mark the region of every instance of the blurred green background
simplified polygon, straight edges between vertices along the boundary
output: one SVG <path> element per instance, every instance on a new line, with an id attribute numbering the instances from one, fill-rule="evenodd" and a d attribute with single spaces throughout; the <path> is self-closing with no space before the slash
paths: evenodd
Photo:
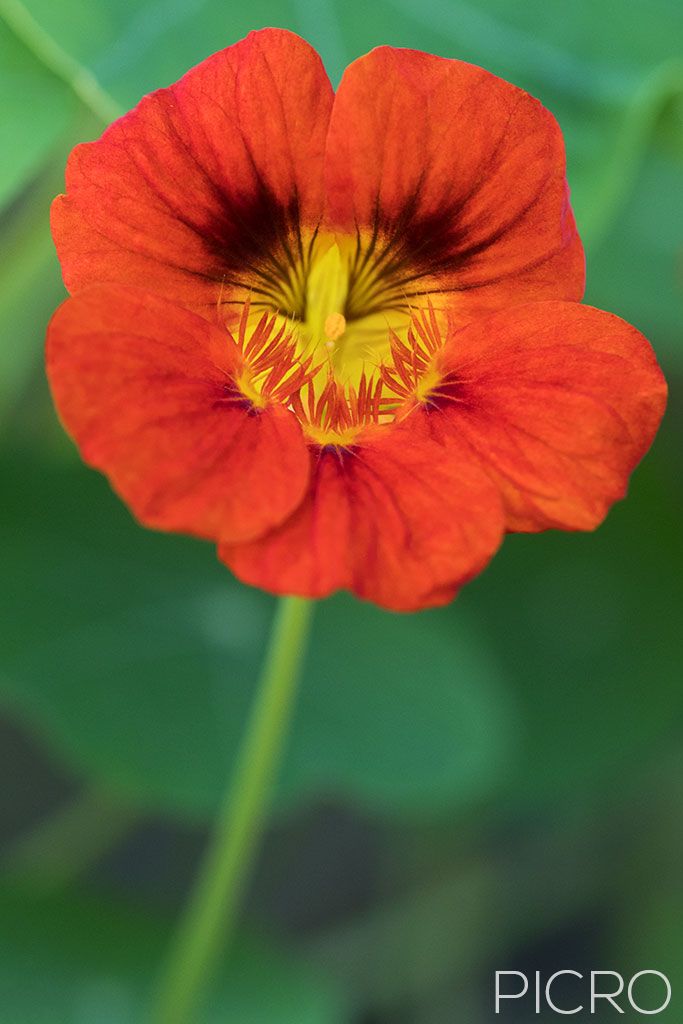
<path id="1" fill-rule="evenodd" d="M 256 27 L 273 24 L 297 30 L 318 48 L 335 83 L 348 61 L 380 43 L 413 47 L 481 64 L 533 92 L 556 114 L 565 133 L 574 206 L 588 252 L 588 301 L 634 322 L 653 341 L 673 391 L 663 429 L 623 502 L 595 535 L 511 536 L 492 565 L 450 608 L 406 618 L 383 613 L 342 596 L 321 604 L 271 828 L 256 871 L 237 948 L 222 968 L 201 1021 L 269 1024 L 486 1024 L 493 1019 L 494 970 L 615 969 L 627 976 L 648 967 L 667 972 L 675 994 L 661 1019 L 680 1021 L 683 1002 L 683 772 L 681 379 L 683 367 L 683 6 L 676 0 L 524 0 L 377 0 L 255 0 L 243 5 L 207 0 L 28 0 L 29 14 L 10 0 L 0 2 L 0 392 L 2 486 L 0 896 L 0 1023 L 5 1024 L 134 1024 L 197 863 L 242 730 L 273 610 L 272 600 L 235 583 L 206 544 L 138 529 L 101 477 L 83 467 L 55 421 L 40 363 L 46 321 L 64 294 L 47 226 L 48 202 L 61 189 L 64 161 L 73 143 L 99 135 L 104 125 L 73 90 L 85 70 L 123 108 Z M 521 1000 L 499 1018 L 520 1024 L 540 1019 Z"/>

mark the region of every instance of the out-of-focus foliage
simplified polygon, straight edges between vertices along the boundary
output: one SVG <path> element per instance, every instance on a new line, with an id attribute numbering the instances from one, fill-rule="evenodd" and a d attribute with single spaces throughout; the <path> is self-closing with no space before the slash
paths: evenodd
<path id="1" fill-rule="evenodd" d="M 9 493 L 6 509 L 7 570 L 16 583 L 0 597 L 1 616 L 10 629 L 3 689 L 14 705 L 39 726 L 81 771 L 143 803 L 194 813 L 211 811 L 222 794 L 230 760 L 242 733 L 270 619 L 271 601 L 233 582 L 208 547 L 145 533 L 113 498 L 104 482 L 73 464 L 57 467 L 25 460 L 2 467 Z M 502 774 L 509 773 L 514 717 L 495 665 L 476 629 L 443 610 L 410 621 L 340 597 L 319 606 L 295 727 L 281 779 L 281 798 L 289 803 L 321 794 L 354 798 L 377 809 L 450 810 L 488 794 Z"/>
<path id="2" fill-rule="evenodd" d="M 0 152 L 4 155 L 0 167 L 0 208 L 12 200 L 18 192 L 42 166 L 72 120 L 76 103 L 75 98 L 66 85 L 55 81 L 54 77 L 26 48 L 9 29 L 6 23 L 0 20 L 0 138 Z"/>
<path id="3" fill-rule="evenodd" d="M 405 618 L 379 612 L 341 596 L 316 610 L 314 641 L 279 789 L 280 842 L 274 840 L 263 878 L 291 877 L 288 897 L 264 894 L 254 917 L 283 920 L 281 902 L 296 905 L 313 973 L 247 946 L 212 1010 L 251 1024 L 357 1021 L 365 1008 L 383 1022 L 490 1024 L 490 970 L 526 962 L 541 967 L 539 948 L 558 933 L 568 952 L 557 966 L 572 966 L 572 927 L 594 958 L 586 967 L 667 970 L 674 983 L 682 962 L 680 864 L 681 622 L 683 616 L 683 495 L 680 389 L 683 368 L 683 6 L 675 0 L 258 0 L 229 6 L 218 0 L 0 0 L 0 472 L 3 480 L 0 692 L 8 716 L 86 787 L 104 787 L 132 806 L 170 819 L 203 821 L 221 794 L 247 710 L 273 602 L 235 583 L 208 545 L 137 528 L 104 481 L 82 466 L 57 425 L 39 365 L 47 318 L 64 293 L 47 230 L 49 199 L 59 189 L 68 148 L 105 127 L 67 82 L 76 60 L 123 109 L 193 64 L 263 24 L 286 26 L 306 36 L 322 54 L 334 82 L 348 61 L 382 42 L 476 62 L 534 92 L 558 117 L 566 138 L 572 200 L 588 248 L 588 301 L 633 321 L 651 340 L 672 382 L 671 410 L 630 494 L 595 534 L 510 537 L 492 565 L 449 609 Z M 89 896 L 0 897 L 0 1018 L 23 1024 L 138 1020 L 138 1002 L 168 930 L 163 914 L 157 922 Z M 300 839 L 300 816 L 322 800 L 347 807 L 367 825 L 367 857 L 378 877 L 370 904 L 356 890 L 369 866 L 343 857 L 344 835 Z M 358 1018 L 320 987 L 318 967 L 345 984 Z M 40 28 L 35 53 L 25 43 L 27 29 Z M 328 909 L 303 913 L 318 897 Z"/>
<path id="4" fill-rule="evenodd" d="M 0 986 L 3 1020 L 28 1024 L 53 1024 L 57 1021 L 72 1024 L 138 1024 L 144 1017 L 148 995 L 148 981 L 163 955 L 166 936 L 165 922 L 154 920 L 147 914 L 100 899 L 77 899 L 0 891 Z M 203 1019 L 206 1024 L 222 1024 L 226 1021 L 253 1021 L 259 1024 L 342 1024 L 341 1003 L 332 986 L 293 958 L 274 953 L 266 944 L 250 940 L 239 942 L 227 968 L 215 985 L 211 1008 Z M 36 971 L 36 961 L 42 966 L 39 975 Z"/>

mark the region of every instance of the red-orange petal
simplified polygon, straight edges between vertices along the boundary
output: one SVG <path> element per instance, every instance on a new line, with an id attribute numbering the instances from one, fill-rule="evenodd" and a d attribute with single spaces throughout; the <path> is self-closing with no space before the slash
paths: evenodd
<path id="1" fill-rule="evenodd" d="M 459 444 L 468 442 L 499 486 L 506 505 L 508 530 L 532 531 L 553 527 L 568 529 L 592 529 L 603 520 L 610 506 L 625 495 L 629 476 L 652 443 L 666 405 L 666 383 L 648 341 L 636 329 L 614 315 L 583 305 L 561 302 L 540 302 L 512 308 L 474 322 L 451 336 L 442 363 L 448 378 L 437 390 L 436 407 L 428 416 Z"/>
<path id="2" fill-rule="evenodd" d="M 113 487 L 144 525 L 163 530 L 185 532 L 215 540 L 241 541 L 253 538 L 282 521 L 301 502 L 308 484 L 308 455 L 301 429 L 293 414 L 278 405 L 257 412 L 235 394 L 233 383 L 238 351 L 229 334 L 195 314 L 142 291 L 115 286 L 90 287 L 64 303 L 55 313 L 47 335 L 47 372 L 61 420 L 78 445 L 84 461 L 105 473 Z"/>
<path id="3" fill-rule="evenodd" d="M 447 294 L 460 323 L 509 304 L 541 299 L 581 300 L 584 288 L 584 255 L 569 202 L 562 134 L 553 116 L 529 94 L 478 67 L 416 51 L 380 47 L 351 64 L 345 72 L 333 105 L 326 155 L 327 217 L 331 229 L 353 234 L 358 227 L 385 277 L 395 277 L 387 286 L 410 297 L 432 290 Z"/>
<path id="4" fill-rule="evenodd" d="M 119 282 L 152 290 L 212 318 L 220 302 L 229 313 L 231 299 L 249 290 L 256 304 L 288 277 L 320 218 L 323 202 L 323 155 L 333 91 L 317 53 L 299 37 L 282 29 L 264 29 L 208 58 L 171 86 L 146 96 L 136 108 L 110 126 L 98 141 L 77 146 L 69 157 L 65 194 L 54 201 L 51 225 L 67 288 L 72 291 L 94 283 Z"/>
<path id="5" fill-rule="evenodd" d="M 425 432 L 394 425 L 371 431 L 352 449 L 319 448 L 312 453 L 311 487 L 306 501 L 283 526 L 254 542 L 238 546 L 222 545 L 218 554 L 244 582 L 275 592 L 321 597 L 343 588 L 393 611 L 410 611 L 448 602 L 459 587 L 483 569 L 500 543 L 504 519 L 498 492 L 466 447 L 445 449 Z"/>

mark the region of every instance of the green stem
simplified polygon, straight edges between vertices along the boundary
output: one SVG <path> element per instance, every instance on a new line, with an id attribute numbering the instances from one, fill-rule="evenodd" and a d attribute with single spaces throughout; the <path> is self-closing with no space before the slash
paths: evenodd
<path id="1" fill-rule="evenodd" d="M 20 0 L 0 0 L 0 15 L 14 34 L 34 55 L 40 63 L 66 84 L 92 113 L 106 124 L 118 118 L 124 112 L 111 95 L 104 90 L 93 74 L 70 55 L 46 32 Z"/>
<path id="2" fill-rule="evenodd" d="M 153 1004 L 151 1019 L 155 1024 L 183 1024 L 195 1018 L 195 1012 L 221 952 L 233 937 L 252 861 L 265 825 L 268 803 L 293 707 L 313 605 L 307 600 L 291 597 L 281 599 L 255 702 L 224 804 L 218 812 L 214 834 L 184 915 L 178 928 Z"/>

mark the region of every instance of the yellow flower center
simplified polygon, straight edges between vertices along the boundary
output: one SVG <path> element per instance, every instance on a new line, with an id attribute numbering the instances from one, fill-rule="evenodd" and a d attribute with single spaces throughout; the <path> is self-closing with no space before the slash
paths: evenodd
<path id="1" fill-rule="evenodd" d="M 442 345 L 443 315 L 433 307 L 431 299 L 423 293 L 416 309 L 414 294 L 403 287 L 402 278 L 376 241 L 362 245 L 355 238 L 318 237 L 310 247 L 308 259 L 296 265 L 275 295 L 260 303 L 257 293 L 245 308 L 246 326 L 240 328 L 245 367 L 237 382 L 241 392 L 258 409 L 276 398 L 281 403 L 289 381 L 293 385 L 286 402 L 299 418 L 308 437 L 317 444 L 348 445 L 365 425 L 393 420 L 396 409 L 408 399 L 426 403 L 440 380 L 435 356 Z M 297 362 L 284 373 L 282 356 Z M 278 394 L 269 393 L 269 382 L 277 380 Z M 403 264 L 399 264 L 407 281 L 411 279 Z M 274 356 L 280 361 L 279 369 L 273 371 Z M 257 337 L 257 345 L 245 338 Z M 268 340 L 277 337 L 274 346 Z"/>

